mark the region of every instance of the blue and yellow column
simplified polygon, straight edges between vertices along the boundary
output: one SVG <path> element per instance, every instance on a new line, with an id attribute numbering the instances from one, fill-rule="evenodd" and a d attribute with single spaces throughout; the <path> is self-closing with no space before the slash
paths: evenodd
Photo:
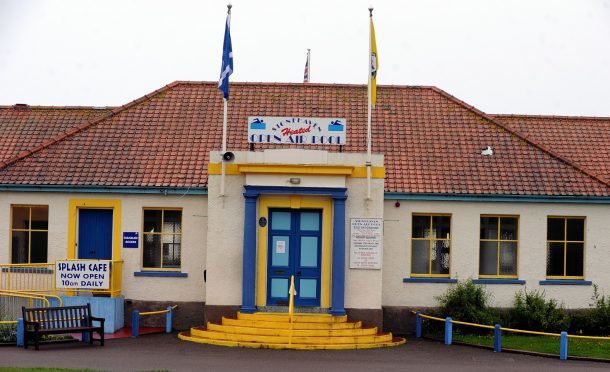
<path id="1" fill-rule="evenodd" d="M 333 203 L 333 230 L 332 234 L 333 238 L 332 251 L 332 278 L 331 305 L 330 314 L 337 316 L 345 315 L 344 300 L 345 276 L 345 203 L 347 196 L 345 195 L 332 195 Z"/>
<path id="2" fill-rule="evenodd" d="M 240 311 L 243 313 L 253 313 L 256 311 L 255 302 L 256 265 L 256 250 L 257 246 L 256 231 L 257 201 L 259 192 L 244 191 L 245 203 L 243 257 L 242 299 L 242 305 Z"/>

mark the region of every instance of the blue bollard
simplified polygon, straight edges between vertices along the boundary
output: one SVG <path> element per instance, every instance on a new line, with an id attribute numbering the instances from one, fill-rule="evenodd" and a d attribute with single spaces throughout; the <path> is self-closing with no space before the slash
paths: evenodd
<path id="1" fill-rule="evenodd" d="M 17 333 L 16 338 L 17 336 L 17 342 L 16 340 L 17 347 L 23 347 L 24 345 L 24 333 L 25 331 L 23 318 L 18 318 L 17 329 Z"/>
<path id="2" fill-rule="evenodd" d="M 451 345 L 452 343 L 452 321 L 451 317 L 447 317 L 445 320 L 445 341 L 444 339 L 445 345 Z"/>
<path id="3" fill-rule="evenodd" d="M 568 335 L 566 331 L 562 331 L 561 333 L 560 340 L 560 359 L 563 360 L 567 360 L 568 352 Z"/>
<path id="4" fill-rule="evenodd" d="M 418 311 L 416 313 L 416 336 L 417 338 L 421 338 L 422 336 L 422 320 L 421 313 L 422 312 Z"/>
<path id="5" fill-rule="evenodd" d="M 140 317 L 139 312 L 138 310 L 134 310 L 132 313 L 132 337 L 138 337 L 139 333 L 139 319 Z"/>
<path id="6" fill-rule="evenodd" d="M 171 333 L 172 331 L 172 321 L 173 317 L 172 310 L 173 310 L 171 306 L 168 306 L 166 316 L 166 333 Z"/>
<path id="7" fill-rule="evenodd" d="M 87 332 L 82 332 L 81 335 L 81 342 L 85 343 L 89 343 L 91 335 Z"/>
<path id="8" fill-rule="evenodd" d="M 500 324 L 495 324 L 494 329 L 494 352 L 501 352 L 502 348 L 502 333 Z"/>

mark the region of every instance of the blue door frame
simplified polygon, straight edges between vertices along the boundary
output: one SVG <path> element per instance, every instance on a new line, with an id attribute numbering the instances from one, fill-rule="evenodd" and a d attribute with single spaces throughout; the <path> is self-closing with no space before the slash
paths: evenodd
<path id="1" fill-rule="evenodd" d="M 90 259 L 111 260 L 112 258 L 113 209 L 88 209 L 83 208 L 78 210 L 78 259 Z"/>
<path id="2" fill-rule="evenodd" d="M 322 211 L 315 209 L 270 209 L 269 214 L 267 278 L 267 305 L 288 305 L 288 290 L 291 276 L 294 275 L 296 292 L 295 301 L 295 306 L 320 306 L 321 280 L 321 269 Z"/>

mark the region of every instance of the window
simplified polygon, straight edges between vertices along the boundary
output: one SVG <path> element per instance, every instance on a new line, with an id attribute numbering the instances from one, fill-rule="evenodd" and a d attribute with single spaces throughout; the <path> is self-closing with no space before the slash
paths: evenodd
<path id="1" fill-rule="evenodd" d="M 179 269 L 181 265 L 181 236 L 182 232 L 181 221 L 181 217 L 182 211 L 173 209 L 144 209 L 143 238 L 143 268 L 148 269 Z"/>
<path id="2" fill-rule="evenodd" d="M 499 277 L 500 278 L 516 278 L 518 273 L 517 270 L 518 245 L 518 217 L 514 216 L 481 216 L 480 231 L 480 246 L 479 269 L 479 276 L 483 278 Z"/>
<path id="3" fill-rule="evenodd" d="M 48 206 L 11 206 L 11 263 L 15 264 L 40 263 L 47 263 L 48 229 Z"/>
<path id="4" fill-rule="evenodd" d="M 450 265 L 450 247 L 451 243 L 450 232 L 451 215 L 418 215 L 412 216 L 412 237 L 411 276 L 427 276 L 448 277 Z"/>
<path id="5" fill-rule="evenodd" d="M 549 217 L 547 221 L 547 278 L 554 279 L 584 279 L 584 241 L 585 221 L 585 217 Z"/>

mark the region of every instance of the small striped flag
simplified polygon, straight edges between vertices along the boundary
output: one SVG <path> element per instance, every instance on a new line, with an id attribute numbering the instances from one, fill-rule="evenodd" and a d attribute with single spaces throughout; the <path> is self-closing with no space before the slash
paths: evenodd
<path id="1" fill-rule="evenodd" d="M 310 49 L 308 49 L 307 57 L 305 66 L 304 71 L 304 78 L 303 82 L 305 83 L 309 83 L 310 81 Z"/>

